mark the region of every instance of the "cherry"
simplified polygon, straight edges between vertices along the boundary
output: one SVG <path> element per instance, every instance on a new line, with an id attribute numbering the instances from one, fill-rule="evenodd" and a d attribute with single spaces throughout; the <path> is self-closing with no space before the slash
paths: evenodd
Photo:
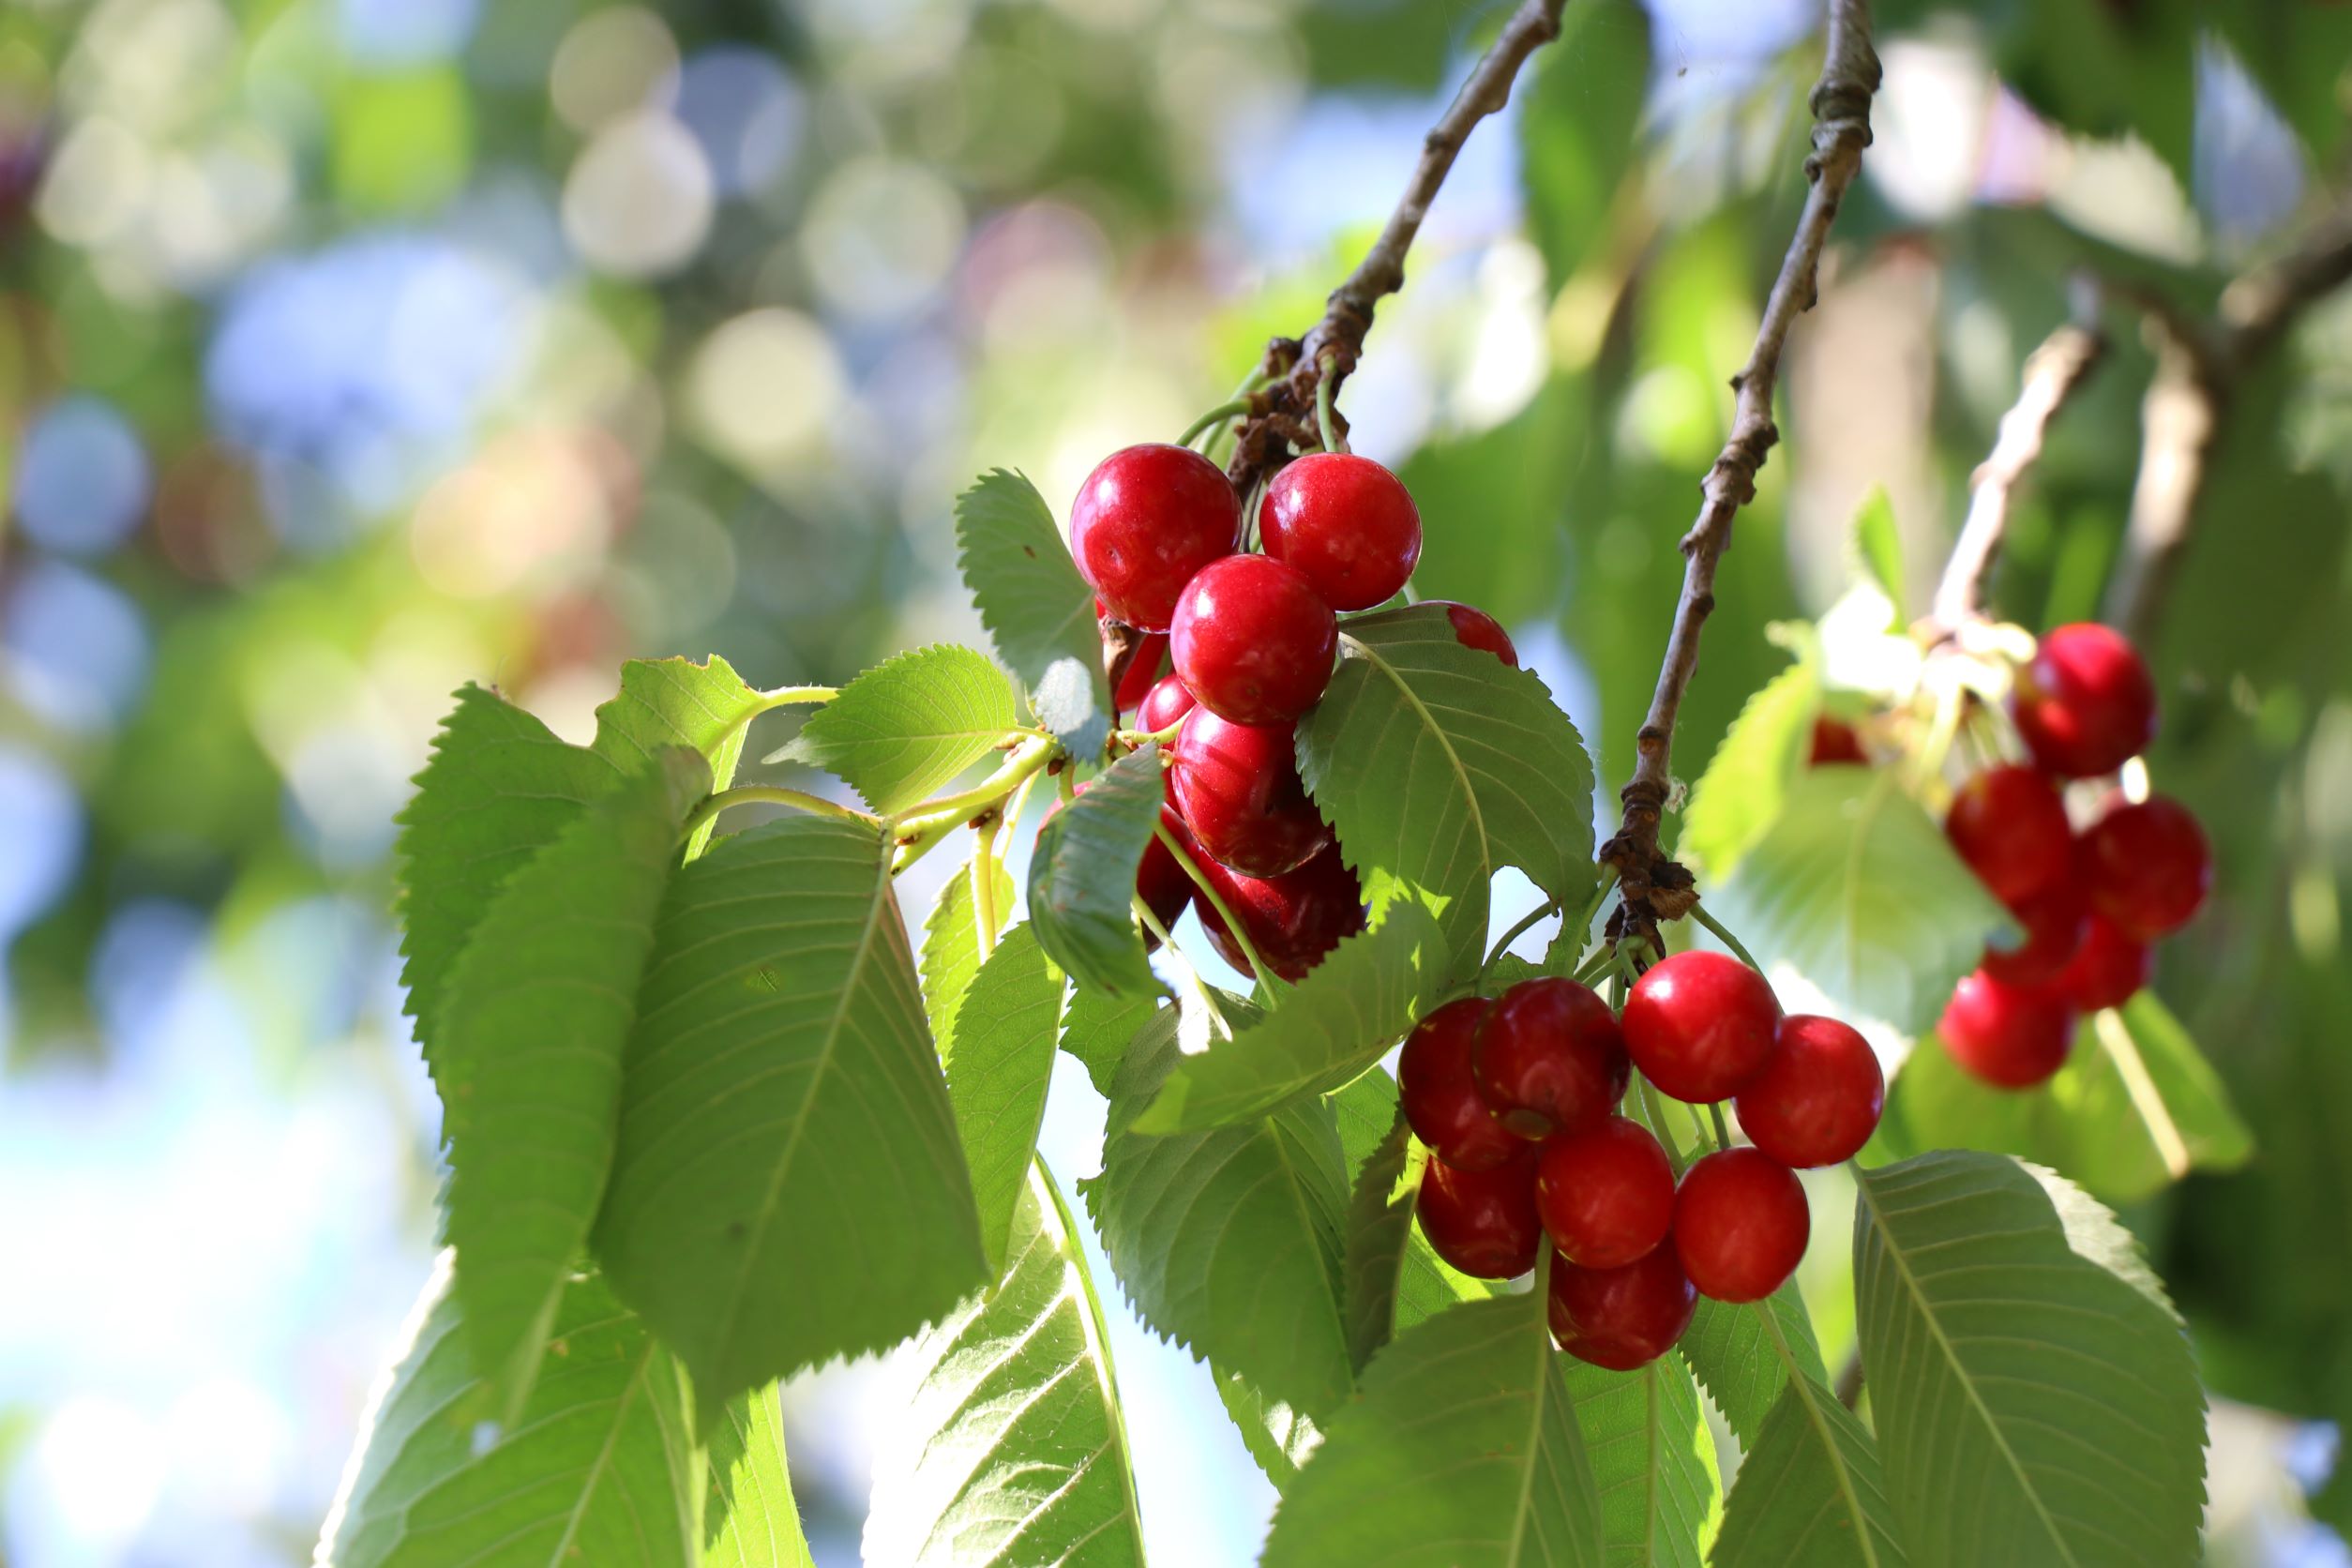
<path id="1" fill-rule="evenodd" d="M 1233 723 L 1258 725 L 1287 723 L 1314 705 L 1328 686 L 1337 647 L 1336 619 L 1302 571 L 1264 555 L 1234 555 L 1215 562 L 1196 574 L 1179 597 L 1170 634 L 1174 667 L 1201 704 Z"/>
<path id="2" fill-rule="evenodd" d="M 2128 934 L 2145 941 L 2166 935 L 2188 923 L 2202 906 L 2209 887 L 2212 870 L 2209 845 L 2194 815 L 2171 797 L 2158 795 L 2137 804 L 2123 804 L 2109 809 L 2084 837 L 2085 873 L 2093 908 Z"/>
<path id="3" fill-rule="evenodd" d="M 1526 1146 L 1498 1123 L 1477 1088 L 1470 1068 L 1471 1047 L 1477 1029 L 1493 1004 L 1489 999 L 1470 997 L 1447 1003 L 1421 1020 L 1404 1043 L 1398 1063 L 1400 1101 L 1413 1133 L 1448 1165 L 1462 1170 L 1489 1169 L 1517 1156 Z"/>
<path id="4" fill-rule="evenodd" d="M 1657 1358 L 1675 1344 L 1688 1327 L 1695 1311 L 1696 1292 L 1673 1245 L 1660 1245 L 1632 1263 L 1611 1269 L 1588 1269 L 1558 1257 L 1553 1259 L 1546 1310 L 1552 1334 L 1564 1350 L 1592 1364 L 1618 1371 L 1631 1371 Z"/>
<path id="5" fill-rule="evenodd" d="M 2010 910 L 2024 929 L 2023 941 L 2007 949 L 1987 946 L 1981 961 L 1985 973 L 2014 987 L 2041 985 L 2056 979 L 2079 949 L 2087 927 L 2087 911 L 2082 888 L 2072 881 L 2061 881 Z"/>
<path id="6" fill-rule="evenodd" d="M 1293 725 L 1249 726 L 1231 723 L 1199 706 L 1187 715 L 1173 746 L 1168 786 L 1197 841 L 1210 857 L 1246 876 L 1274 876 L 1296 868 L 1331 841 L 1331 833 L 1307 796 L 1294 762 Z"/>
<path id="7" fill-rule="evenodd" d="M 1136 893 L 1164 927 L 1172 927 L 1191 900 L 1195 890 L 1193 881 L 1155 834 L 1146 844 L 1136 873 Z M 1159 819 L 1181 843 L 1192 850 L 1189 835 L 1181 818 L 1163 802 Z M 1041 839 L 1046 826 L 1066 803 L 1057 798 L 1040 819 L 1038 833 Z M 1077 784 L 1072 796 L 1082 795 L 1094 781 L 1089 780 Z M 1157 938 L 1146 931 L 1146 948 L 1156 946 Z"/>
<path id="8" fill-rule="evenodd" d="M 1673 1168 L 1660 1144 L 1646 1127 L 1621 1115 L 1611 1115 L 1591 1130 L 1557 1138 L 1541 1146 L 1536 1181 L 1536 1203 L 1544 1229 L 1563 1258 L 1586 1269 L 1613 1269 L 1628 1264 L 1657 1247 L 1669 1233 L 1676 1199 Z"/>
<path id="9" fill-rule="evenodd" d="M 1158 681 L 1168 641 L 1165 633 L 1144 633 L 1141 637 L 1115 694 L 1115 706 L 1122 712 L 1138 711 Z"/>
<path id="10" fill-rule="evenodd" d="M 1813 727 L 1808 761 L 1810 766 L 1850 763 L 1867 763 L 1868 758 L 1862 746 L 1859 733 L 1852 726 L 1833 717 L 1823 716 L 1817 718 Z"/>
<path id="11" fill-rule="evenodd" d="M 2097 624 L 2073 624 L 2056 628 L 2041 639 L 2034 658 L 2019 671 L 2012 707 L 2018 729 L 2035 761 L 2053 773 L 2077 778 L 2103 776 L 2146 749 L 2156 729 L 2156 697 L 2150 675 L 2136 648 L 2122 635 Z"/>
<path id="12" fill-rule="evenodd" d="M 1349 453 L 1325 452 L 1307 455 L 1281 469 L 1268 486 L 1259 512 L 1259 531 L 1264 553 L 1301 569 L 1334 611 L 1361 611 L 1379 606 L 1401 591 L 1418 561 L 1423 542 L 1422 521 L 1410 494 L 1395 475 L 1377 461 Z"/>
<path id="13" fill-rule="evenodd" d="M 1196 705 L 1196 701 L 1178 676 L 1171 673 L 1157 680 L 1136 705 L 1136 728 L 1148 733 L 1164 730 L 1190 712 Z"/>
<path id="14" fill-rule="evenodd" d="M 1780 1010 L 1770 987 L 1759 974 L 1726 955 L 1691 950 L 1669 957 L 1642 974 L 1628 995 L 1621 1020 L 1625 1044 L 1635 1065 L 1666 1094 L 1689 1103 L 1715 1102 L 1735 1093 L 1764 1068 L 1772 1052 Z"/>
<path id="15" fill-rule="evenodd" d="M 1457 641 L 1466 647 L 1491 653 L 1508 667 L 1517 668 L 1519 663 L 1514 644 L 1500 624 L 1485 611 L 1455 601 L 1427 600 L 1423 603 L 1444 609 Z"/>
<path id="16" fill-rule="evenodd" d="M 1537 1214 L 1534 1191 L 1535 1149 L 1523 1145 L 1520 1152 L 1505 1164 L 1485 1170 L 1465 1171 L 1432 1159 L 1424 1174 L 1416 1209 L 1423 1232 L 1440 1257 L 1461 1273 L 1482 1278 L 1509 1279 L 1533 1268 L 1543 1233 Z"/>
<path id="17" fill-rule="evenodd" d="M 1275 877 L 1261 879 L 1236 874 L 1214 860 L 1202 861 L 1204 876 L 1239 919 L 1267 965 L 1281 978 L 1298 982 L 1342 940 L 1365 928 L 1365 917 L 1360 884 L 1334 844 L 1298 867 Z M 1198 905 L 1203 930 L 1225 959 L 1239 972 L 1249 973 L 1246 955 L 1205 897 Z"/>
<path id="18" fill-rule="evenodd" d="M 1804 1255 L 1810 1233 L 1809 1209 L 1802 1184 L 1788 1168 L 1757 1148 L 1738 1147 L 1708 1154 L 1685 1171 L 1676 1200 L 1672 1235 L 1683 1268 L 1699 1292 L 1726 1304 L 1757 1301 L 1772 1293 L 1792 1274 Z"/>
<path id="19" fill-rule="evenodd" d="M 1884 1076 L 1874 1051 L 1859 1033 L 1839 1020 L 1814 1015 L 1789 1015 L 1780 1020 L 1774 1049 L 1763 1071 L 1738 1093 L 1734 1103 L 1741 1127 L 1756 1146 L 1782 1165 L 1802 1168 L 1832 1165 L 1850 1157 L 1866 1143 L 1881 1118 L 1885 1096 Z"/>
<path id="20" fill-rule="evenodd" d="M 1239 528 L 1241 505 L 1230 484 L 1217 467 L 1193 449 L 1164 444 L 1126 446 L 1103 460 L 1082 485 L 1071 513 L 1071 549 L 1079 569 L 1111 617 L 1143 631 L 1167 632 L 1180 594 L 1199 570 L 1232 551 Z"/>
<path id="21" fill-rule="evenodd" d="M 2063 1066 L 2073 1041 L 2076 1015 L 2066 1000 L 2050 988 L 2009 986 L 1979 970 L 1959 982 L 1938 1022 L 1937 1033 L 1954 1060 L 1974 1076 L 1996 1086 L 2023 1089 L 2044 1082 Z"/>
<path id="22" fill-rule="evenodd" d="M 1480 1089 L 1502 1126 L 1522 1138 L 1535 1141 L 1560 1131 L 1576 1131 L 1598 1125 L 1622 1097 L 1629 1081 L 1628 1063 L 1616 1018 L 1596 992 L 1564 977 L 1540 977 L 1520 982 L 1503 992 L 1480 1026 L 1472 1051 L 1472 1070 Z"/>
<path id="23" fill-rule="evenodd" d="M 2148 983 L 2152 972 L 2151 949 L 2100 914 L 2088 919 L 2082 941 L 2069 964 L 2057 979 L 2054 988 L 2081 1010 L 2088 1012 L 2121 1005 Z"/>
<path id="24" fill-rule="evenodd" d="M 2014 904 L 2032 897 L 2067 874 L 2073 833 L 2058 792 L 2046 776 L 2032 768 L 2011 764 L 1992 768 L 1971 777 L 1955 795 L 1945 823 L 1945 834 L 1957 852 L 1993 894 L 2004 903 Z"/>

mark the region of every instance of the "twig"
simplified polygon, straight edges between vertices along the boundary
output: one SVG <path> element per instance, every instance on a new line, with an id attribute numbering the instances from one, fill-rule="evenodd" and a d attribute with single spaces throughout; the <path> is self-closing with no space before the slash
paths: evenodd
<path id="1" fill-rule="evenodd" d="M 1832 1392 L 1840 1404 L 1850 1411 L 1857 1407 L 1864 1386 L 1864 1370 L 1860 1350 L 1858 1346 L 1848 1356 L 1836 1377 Z"/>
<path id="2" fill-rule="evenodd" d="M 1947 563 L 1930 610 L 1937 630 L 1949 638 L 1981 614 L 1985 583 L 2004 537 L 2014 488 L 2040 457 L 2050 422 L 2103 355 L 2106 344 L 2097 325 L 2098 292 L 2094 281 L 2076 279 L 2073 321 L 2057 328 L 2025 361 L 2017 401 L 2001 418 L 1993 449 L 1972 476 L 1972 495 L 1967 519 Z"/>
<path id="3" fill-rule="evenodd" d="M 2110 583 L 2103 618 L 2138 642 L 2147 643 L 2185 550 L 2208 478 L 2209 460 L 2239 383 L 2280 341 L 2301 310 L 2352 279 L 2352 205 L 2329 216 L 2286 254 L 2240 277 L 2223 291 L 2213 329 L 2182 318 L 2177 311 L 2151 308 L 2148 315 L 2159 339 L 2157 368 L 2142 404 L 2142 448 L 2121 556 Z"/>
<path id="4" fill-rule="evenodd" d="M 681 828 L 681 840 L 687 839 L 728 808 L 741 805 L 761 804 L 792 807 L 815 814 L 859 822 L 870 826 L 880 825 L 878 820 L 866 813 L 807 792 L 780 786 L 743 785 L 717 792 L 704 797 L 688 814 Z"/>
<path id="5" fill-rule="evenodd" d="M 1651 935 L 1658 919 L 1679 917 L 1696 900 L 1688 872 L 1658 853 L 1660 817 L 1671 785 L 1671 746 L 1680 703 L 1696 667 L 1701 626 L 1714 605 L 1714 574 L 1739 508 L 1754 498 L 1756 476 L 1779 436 L 1771 410 L 1784 346 L 1795 317 L 1816 302 L 1820 259 L 1833 220 L 1871 141 L 1868 109 L 1880 81 L 1880 65 L 1872 46 L 1868 0 L 1831 0 L 1823 71 L 1808 100 L 1816 124 L 1805 167 L 1810 190 L 1769 299 L 1750 358 L 1732 383 L 1736 395 L 1732 435 L 1704 479 L 1698 518 L 1680 545 L 1685 560 L 1684 578 L 1656 688 L 1638 734 L 1636 767 L 1620 794 L 1623 807 L 1619 834 L 1604 847 L 1601 859 L 1620 871 L 1624 902 L 1612 921 L 1613 933 L 1626 922 Z"/>

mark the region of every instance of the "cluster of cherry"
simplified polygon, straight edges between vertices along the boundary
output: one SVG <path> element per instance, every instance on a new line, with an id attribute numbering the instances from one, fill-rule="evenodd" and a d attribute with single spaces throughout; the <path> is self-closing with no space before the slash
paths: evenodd
<path id="1" fill-rule="evenodd" d="M 1295 981 L 1365 921 L 1360 885 L 1306 792 L 1294 761 L 1295 725 L 1327 689 L 1337 649 L 1337 612 L 1378 608 L 1401 592 L 1419 558 L 1424 531 L 1408 489 L 1382 464 L 1345 452 L 1310 453 L 1283 468 L 1266 487 L 1256 525 L 1261 554 L 1243 550 L 1242 503 L 1223 472 L 1189 447 L 1157 444 L 1133 445 L 1108 456 L 1085 481 L 1072 511 L 1071 549 L 1103 615 L 1145 632 L 1115 698 L 1141 731 L 1161 732 L 1183 721 L 1171 746 L 1161 826 L 1190 856 L 1269 969 Z M 1137 893 L 1163 928 L 1171 927 L 1194 895 L 1194 881 L 1156 837 L 1138 871 Z M 1446 605 L 1457 639 L 1515 666 L 1516 655 L 1501 626 L 1482 611 Z M 1199 909 L 1208 938 L 1237 970 L 1249 970 L 1244 947 L 1208 899 Z"/>
<path id="2" fill-rule="evenodd" d="M 2156 691 L 2141 656 L 2127 639 L 2102 625 L 2074 623 L 2041 638 L 2034 658 L 2018 671 L 2010 711 L 2031 761 L 1996 765 L 1973 776 L 1956 792 L 1944 827 L 1958 854 L 2017 921 L 2024 938 L 2011 948 L 1987 948 L 1980 968 L 1958 984 L 1937 1028 L 1954 1061 L 1985 1082 L 2007 1088 L 2029 1088 L 2054 1076 L 2067 1061 L 2079 1014 L 2122 1004 L 2150 978 L 2150 943 L 2187 924 L 2206 898 L 2211 873 L 2210 849 L 2195 817 L 2166 795 L 2131 803 L 2105 781 L 2148 746 L 2157 726 Z M 2063 787 L 2085 780 L 2102 781 L 2076 792 L 2088 825 L 2077 833 Z M 1850 733 L 1829 747 L 1862 754 Z"/>
<path id="3" fill-rule="evenodd" d="M 1591 988 L 1561 977 L 1524 980 L 1494 999 L 1464 998 L 1429 1014 L 1407 1040 L 1398 1063 L 1402 1104 L 1412 1131 L 1433 1152 L 1421 1186 L 1417 1218 L 1432 1247 L 1455 1269 L 1481 1278 L 1512 1278 L 1532 1268 L 1545 1240 L 1554 1246 L 1548 1308 L 1553 1333 L 1566 1350 L 1598 1366 L 1631 1370 L 1666 1351 L 1689 1326 L 1698 1294 L 1731 1303 L 1758 1301 L 1782 1286 L 1802 1259 L 1810 1235 L 1809 1206 L 1794 1170 L 1848 1159 L 1870 1138 L 1884 1106 L 1884 1080 L 1876 1057 L 1859 1033 L 1830 1018 L 1783 1014 L 1765 979 L 1722 954 L 1694 951 L 1666 957 L 1634 983 L 1620 1018 Z M 1669 1154 L 1647 1127 L 1617 1111 L 1636 1066 L 1657 1092 L 1692 1105 L 1731 1100 L 1752 1146 L 1722 1147 L 1676 1175 Z"/>

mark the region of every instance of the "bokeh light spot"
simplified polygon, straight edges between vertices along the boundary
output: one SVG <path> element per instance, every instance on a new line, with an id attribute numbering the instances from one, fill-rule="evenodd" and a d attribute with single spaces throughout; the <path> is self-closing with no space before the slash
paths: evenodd
<path id="1" fill-rule="evenodd" d="M 136 528 L 150 497 L 151 476 L 145 451 L 126 420 L 111 404 L 96 397 L 79 396 L 59 400 L 35 417 L 25 433 L 15 475 L 15 508 L 27 535 L 49 550 L 83 557 L 104 553 L 121 543 Z"/>
<path id="2" fill-rule="evenodd" d="M 600 128 L 574 165 L 565 185 L 562 207 L 565 234 L 582 259 L 599 271 L 630 278 L 656 277 L 674 271 L 692 258 L 705 237 L 713 216 L 715 195 L 711 169 L 695 136 L 668 113 L 637 112 Z"/>

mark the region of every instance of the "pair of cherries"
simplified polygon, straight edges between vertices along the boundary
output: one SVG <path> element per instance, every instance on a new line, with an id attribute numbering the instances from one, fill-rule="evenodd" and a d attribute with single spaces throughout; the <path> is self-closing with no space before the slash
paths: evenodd
<path id="1" fill-rule="evenodd" d="M 1958 983 L 1937 1032 L 1954 1060 L 1980 1079 L 2005 1088 L 2029 1088 L 2055 1075 L 2068 1059 L 2079 1014 L 2120 1005 L 2148 981 L 2152 942 L 2183 927 L 2203 906 L 2211 878 L 2210 848 L 2194 814 L 2163 794 L 2134 804 L 2114 796 L 2087 829 L 2075 832 L 2060 790 L 2065 781 L 2105 777 L 2147 747 L 2157 724 L 2154 686 L 2132 642 L 2102 625 L 2062 626 L 2041 640 L 2035 658 L 2020 671 L 2012 712 L 2033 761 L 1998 765 L 1971 776 L 1956 793 L 1944 825 L 1947 836 L 1963 861 L 2014 916 L 2024 935 L 2014 946 L 1987 949 L 1979 969 Z"/>
<path id="2" fill-rule="evenodd" d="M 1313 453 L 1285 466 L 1267 486 L 1257 521 L 1262 553 L 1241 553 L 1241 502 L 1222 471 L 1184 446 L 1141 444 L 1110 455 L 1088 477 L 1072 510 L 1071 544 L 1079 571 L 1096 591 L 1098 614 L 1144 632 L 1115 701 L 1145 732 L 1183 724 L 1171 746 L 1162 823 L 1185 849 L 1270 968 L 1294 981 L 1365 922 L 1360 885 L 1299 778 L 1294 753 L 1296 722 L 1328 688 L 1337 650 L 1337 613 L 1376 608 L 1400 593 L 1418 561 L 1424 536 L 1417 508 L 1404 484 L 1381 464 L 1349 453 Z M 1195 890 L 1175 859 L 1156 839 L 1138 870 L 1138 893 L 1164 926 L 1172 926 Z M 1515 650 L 1493 618 L 1464 606 L 1446 606 L 1458 640 L 1516 666 Z M 1206 899 L 1199 909 L 1209 939 L 1236 969 L 1247 969 L 1244 947 Z"/>
<path id="3" fill-rule="evenodd" d="M 1793 1170 L 1847 1159 L 1869 1139 L 1884 1106 L 1883 1076 L 1866 1041 L 1834 1018 L 1783 1014 L 1765 981 L 1723 955 L 1693 951 L 1666 958 L 1637 980 L 1619 1018 L 1589 987 L 1553 976 L 1523 981 L 1496 999 L 1464 998 L 1429 1014 L 1408 1038 L 1399 1061 L 1400 1099 L 1410 1125 L 1433 1154 L 1419 1195 L 1418 1221 L 1435 1251 L 1456 1269 L 1478 1277 L 1511 1278 L 1533 1267 L 1541 1244 L 1555 1247 L 1548 1308 L 1554 1334 L 1565 1349 L 1596 1365 L 1630 1370 L 1666 1352 L 1688 1326 L 1698 1295 L 1741 1303 L 1767 1297 L 1793 1274 L 1810 1237 L 1809 1206 Z M 1677 1179 L 1668 1154 L 1650 1129 L 1617 1111 L 1636 1066 L 1662 1093 L 1692 1104 L 1731 1098 L 1751 1143 L 1704 1155 Z"/>

